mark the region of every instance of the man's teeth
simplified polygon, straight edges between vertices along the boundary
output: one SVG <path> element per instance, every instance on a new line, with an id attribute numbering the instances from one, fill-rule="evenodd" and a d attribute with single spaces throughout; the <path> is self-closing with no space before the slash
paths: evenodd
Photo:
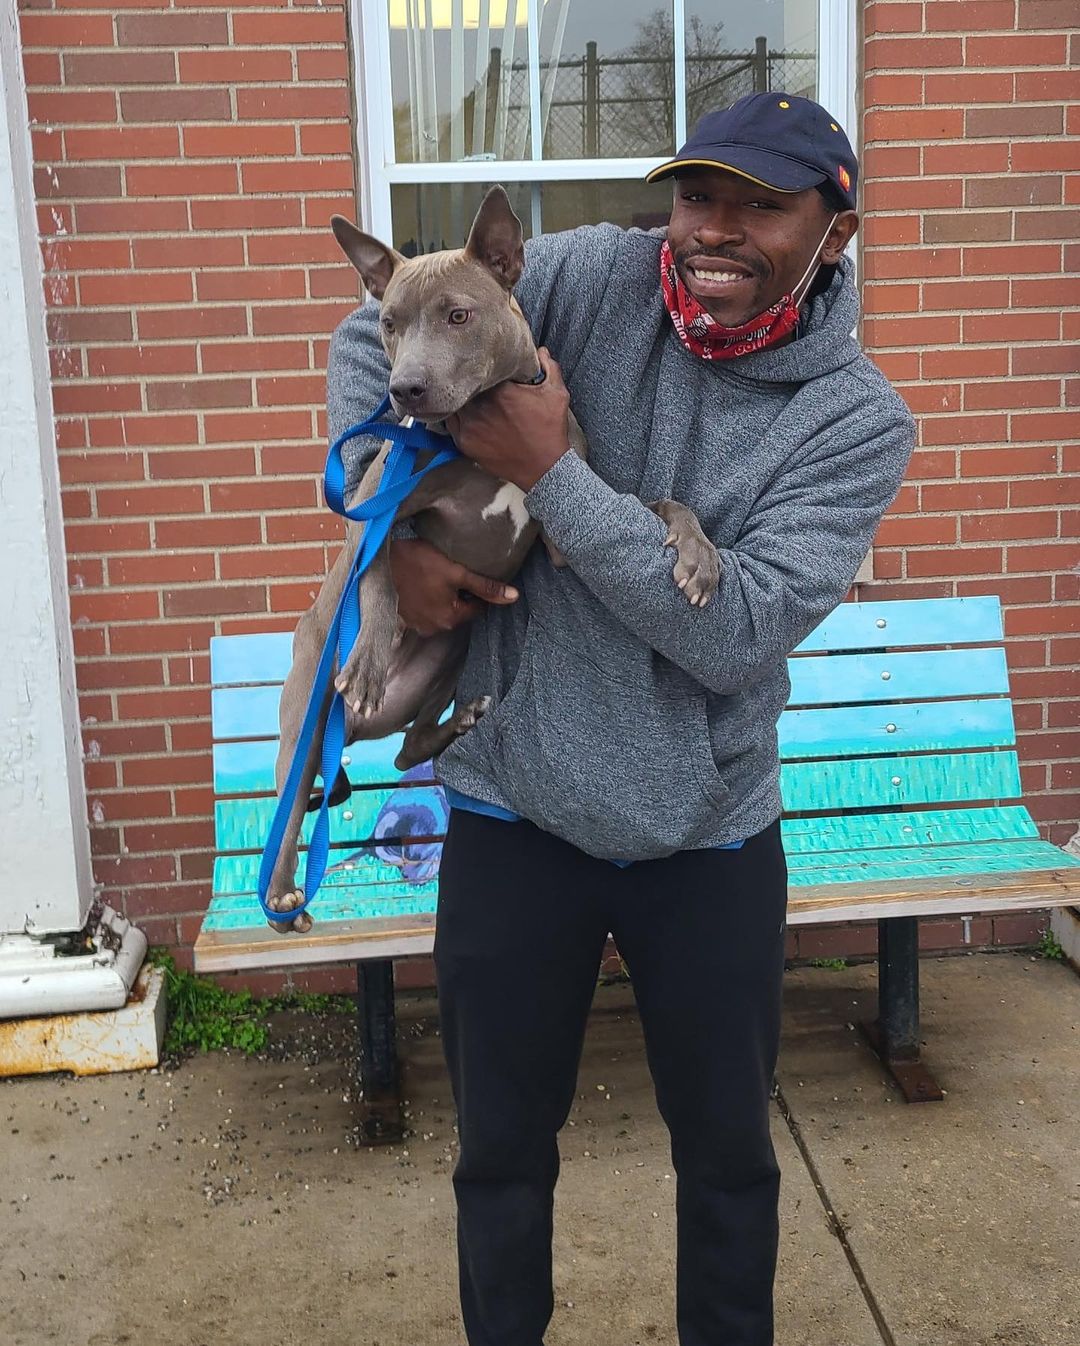
<path id="1" fill-rule="evenodd" d="M 725 271 L 719 271 L 711 269 L 704 270 L 691 267 L 690 272 L 697 279 L 709 282 L 728 282 L 737 281 L 745 278 L 744 273 L 740 273 Z"/>

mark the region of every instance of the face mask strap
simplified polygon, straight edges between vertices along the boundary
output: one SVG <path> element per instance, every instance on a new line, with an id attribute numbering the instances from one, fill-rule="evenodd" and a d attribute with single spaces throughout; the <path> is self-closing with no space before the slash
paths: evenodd
<path id="1" fill-rule="evenodd" d="M 792 297 L 796 305 L 800 305 L 813 282 L 814 277 L 821 264 L 819 260 L 819 254 L 827 239 L 835 222 L 838 217 L 838 213 L 834 213 L 823 235 L 815 249 L 808 265 L 802 276 L 793 288 Z M 799 295 L 800 289 L 805 283 L 805 290 Z"/>

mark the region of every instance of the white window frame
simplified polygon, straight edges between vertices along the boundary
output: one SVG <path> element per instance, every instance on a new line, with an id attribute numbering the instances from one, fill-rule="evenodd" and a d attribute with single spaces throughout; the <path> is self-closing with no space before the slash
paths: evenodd
<path id="1" fill-rule="evenodd" d="M 356 73 L 356 155 L 361 226 L 383 240 L 392 239 L 391 188 L 399 184 L 639 180 L 659 162 L 659 155 L 639 158 L 466 160 L 459 162 L 396 162 L 392 108 L 390 42 L 387 0 L 349 0 Z M 843 119 L 857 154 L 857 105 L 856 0 L 818 0 L 818 101 Z M 685 0 L 673 0 L 676 119 L 676 145 L 685 141 Z M 540 144 L 540 81 L 531 79 L 531 146 Z M 541 0 L 528 0 L 528 26 L 533 49 L 537 44 Z M 534 198 L 534 224 L 539 204 Z"/>

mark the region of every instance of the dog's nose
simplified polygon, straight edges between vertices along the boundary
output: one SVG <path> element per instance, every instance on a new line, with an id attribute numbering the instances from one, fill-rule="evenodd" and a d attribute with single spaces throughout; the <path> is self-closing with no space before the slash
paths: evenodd
<path id="1" fill-rule="evenodd" d="M 389 389 L 392 399 L 402 405 L 410 405 L 414 406 L 422 402 L 426 395 L 427 391 L 426 385 L 414 379 L 392 382 Z"/>

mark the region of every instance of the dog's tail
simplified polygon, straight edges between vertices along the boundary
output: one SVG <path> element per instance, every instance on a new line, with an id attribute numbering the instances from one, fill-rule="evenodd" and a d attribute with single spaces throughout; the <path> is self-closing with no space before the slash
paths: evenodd
<path id="1" fill-rule="evenodd" d="M 344 769 L 340 767 L 330 793 L 329 802 L 330 807 L 336 807 L 349 799 L 352 792 L 352 786 Z M 307 812 L 314 812 L 319 810 L 322 804 L 324 790 L 320 787 L 313 791 L 307 806 Z"/>

